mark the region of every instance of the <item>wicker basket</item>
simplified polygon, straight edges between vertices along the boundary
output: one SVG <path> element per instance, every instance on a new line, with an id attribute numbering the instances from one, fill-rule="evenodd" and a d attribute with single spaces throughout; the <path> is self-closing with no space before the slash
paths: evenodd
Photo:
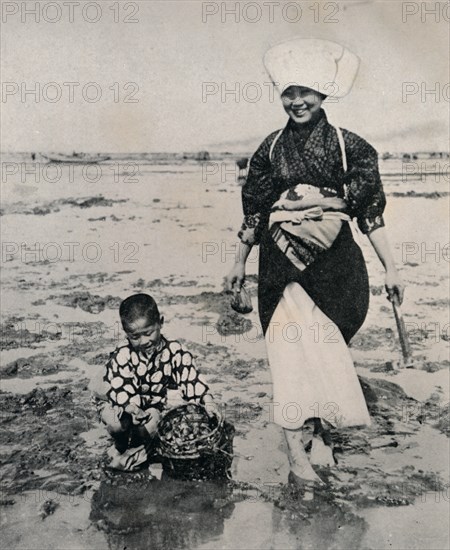
<path id="1" fill-rule="evenodd" d="M 194 459 L 199 458 L 202 454 L 215 451 L 217 447 L 222 435 L 221 429 L 223 424 L 223 418 L 216 416 L 210 417 L 202 405 L 194 404 L 183 404 L 169 411 L 160 421 L 158 425 L 158 431 L 161 455 L 170 458 L 177 458 Z"/>

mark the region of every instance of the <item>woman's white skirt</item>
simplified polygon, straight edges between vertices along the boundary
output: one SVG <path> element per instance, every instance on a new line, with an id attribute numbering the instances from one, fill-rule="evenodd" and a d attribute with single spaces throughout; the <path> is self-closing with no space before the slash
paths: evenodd
<path id="1" fill-rule="evenodd" d="M 337 427 L 345 427 L 371 424 L 365 400 L 356 373 L 350 352 L 338 327 L 323 313 L 306 292 L 298 283 L 290 283 L 285 289 L 282 297 L 273 315 L 265 337 L 273 385 L 273 421 L 284 428 L 295 430 L 300 428 L 308 418 L 322 418 Z"/>

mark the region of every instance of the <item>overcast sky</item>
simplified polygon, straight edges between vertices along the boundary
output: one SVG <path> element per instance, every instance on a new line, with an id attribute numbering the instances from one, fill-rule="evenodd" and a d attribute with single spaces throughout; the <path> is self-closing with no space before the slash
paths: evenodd
<path id="1" fill-rule="evenodd" d="M 449 138 L 449 30 L 447 2 L 426 4 L 442 6 L 441 13 L 423 14 L 422 3 L 394 1 L 372 2 L 291 2 L 288 10 L 285 2 L 259 2 L 259 14 L 254 2 L 239 2 L 239 21 L 230 13 L 223 22 L 222 3 L 191 1 L 148 1 L 121 3 L 105 0 L 98 2 L 102 9 L 101 16 L 92 5 L 83 15 L 81 6 L 72 5 L 74 22 L 69 21 L 69 6 L 63 5 L 60 22 L 50 23 L 44 20 L 58 17 L 56 9 L 50 5 L 41 12 L 39 23 L 29 14 L 24 23 L 20 2 L 2 2 L 4 20 L 2 27 L 2 151 L 106 151 L 110 152 L 224 150 L 252 150 L 269 133 L 285 124 L 286 116 L 276 95 L 267 84 L 269 80 L 262 63 L 264 52 L 272 45 L 293 36 L 326 38 L 344 44 L 361 58 L 360 71 L 351 94 L 326 108 L 333 122 L 360 134 L 380 150 L 447 150 Z M 32 95 L 20 96 L 25 88 L 34 88 L 37 82 L 41 85 L 37 98 Z M 90 100 L 101 90 L 101 100 L 90 103 L 83 97 L 83 90 Z M 237 89 L 238 97 L 232 94 L 221 97 L 221 91 Z M 59 90 L 63 93 L 59 101 L 49 102 Z M 67 82 L 74 82 L 72 103 Z M 123 21 L 126 16 L 139 22 L 128 24 Z M 130 97 L 136 103 L 124 103 L 125 93 Z M 227 8 L 232 9 L 237 2 L 227 2 Z M 436 88 L 437 95 L 423 93 Z M 133 4 L 140 6 L 134 15 Z M 4 17 L 17 8 L 19 12 Z"/>

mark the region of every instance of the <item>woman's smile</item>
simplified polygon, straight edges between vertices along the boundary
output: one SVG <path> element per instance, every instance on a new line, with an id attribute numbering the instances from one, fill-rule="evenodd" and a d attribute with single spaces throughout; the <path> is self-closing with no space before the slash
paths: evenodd
<path id="1" fill-rule="evenodd" d="M 308 115 L 308 110 L 309 110 L 307 106 L 299 107 L 295 106 L 291 106 L 291 111 L 295 117 L 304 117 L 307 113 Z"/>
<path id="2" fill-rule="evenodd" d="M 295 115 L 299 115 L 299 116 L 304 114 L 308 109 L 306 106 L 300 107 L 293 106 L 292 109 L 292 110 Z"/>

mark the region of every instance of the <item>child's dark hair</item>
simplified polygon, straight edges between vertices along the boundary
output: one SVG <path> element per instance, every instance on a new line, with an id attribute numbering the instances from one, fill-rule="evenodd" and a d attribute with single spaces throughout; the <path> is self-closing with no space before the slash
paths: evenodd
<path id="1" fill-rule="evenodd" d="M 130 323 L 140 317 L 146 317 L 151 324 L 160 323 L 160 314 L 155 300 L 148 294 L 141 293 L 130 296 L 121 302 L 119 309 L 119 313 L 122 321 L 122 323 Z"/>

